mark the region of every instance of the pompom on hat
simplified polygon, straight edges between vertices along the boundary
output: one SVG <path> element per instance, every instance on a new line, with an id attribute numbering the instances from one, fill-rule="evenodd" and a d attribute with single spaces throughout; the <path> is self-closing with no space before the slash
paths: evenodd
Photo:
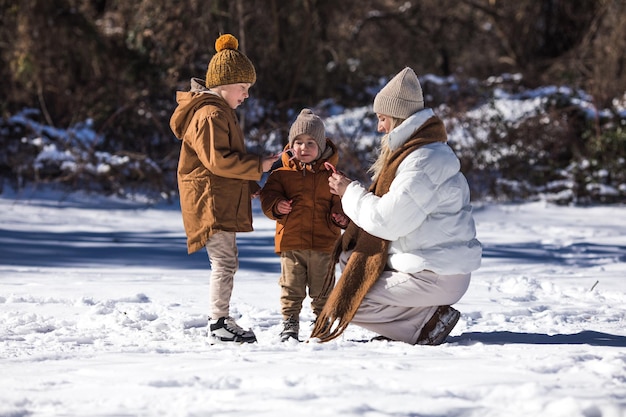
<path id="1" fill-rule="evenodd" d="M 373 109 L 375 113 L 389 116 L 401 119 L 406 119 L 416 112 L 424 108 L 423 92 L 416 74 L 411 68 L 406 67 L 390 80 L 380 91 L 375 97 L 373 105 Z"/>
<path id="2" fill-rule="evenodd" d="M 318 159 L 326 148 L 326 137 L 324 124 L 321 118 L 313 113 L 310 109 L 304 107 L 290 128 L 289 137 L 289 145 L 292 146 L 296 137 L 302 134 L 307 134 L 314 138 L 319 148 Z"/>
<path id="3" fill-rule="evenodd" d="M 211 88 L 222 85 L 241 83 L 247 83 L 254 84 L 256 81 L 256 71 L 251 61 L 242 53 L 238 51 L 239 42 L 233 35 L 225 34 L 216 39 L 215 45 L 216 53 L 209 62 L 205 82 L 207 88 Z"/>

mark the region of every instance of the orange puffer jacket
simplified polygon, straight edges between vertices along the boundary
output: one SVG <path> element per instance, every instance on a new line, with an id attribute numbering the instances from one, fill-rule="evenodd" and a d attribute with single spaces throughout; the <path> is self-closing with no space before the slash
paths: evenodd
<path id="1" fill-rule="evenodd" d="M 331 252 L 335 242 L 341 233 L 341 228 L 333 221 L 331 213 L 338 213 L 343 214 L 340 197 L 331 193 L 328 183 L 328 179 L 332 172 L 328 171 L 324 166 L 324 162 L 329 162 L 336 166 L 338 161 L 337 149 L 331 141 L 327 138 L 327 147 L 321 158 L 310 165 L 304 165 L 294 160 L 290 161 L 287 153 L 282 154 L 283 167 L 277 169 L 270 174 L 260 194 L 262 208 L 266 216 L 276 221 L 275 246 L 276 253 L 292 250 L 313 250 L 325 252 Z M 275 210 L 277 203 L 283 199 L 292 200 L 292 211 L 287 215 L 279 215 Z"/>

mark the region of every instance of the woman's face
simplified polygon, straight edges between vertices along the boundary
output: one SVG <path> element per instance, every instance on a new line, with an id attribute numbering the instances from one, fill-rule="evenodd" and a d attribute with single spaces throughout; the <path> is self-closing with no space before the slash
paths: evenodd
<path id="1" fill-rule="evenodd" d="M 377 131 L 381 133 L 385 133 L 386 134 L 390 132 L 391 130 L 392 117 L 385 115 L 381 114 L 377 114 L 378 122 L 377 127 Z"/>
<path id="2" fill-rule="evenodd" d="M 219 86 L 212 89 L 219 94 L 228 104 L 232 109 L 236 109 L 240 105 L 249 97 L 249 89 L 252 84 L 248 83 L 238 83 L 234 84 L 230 84 Z"/>

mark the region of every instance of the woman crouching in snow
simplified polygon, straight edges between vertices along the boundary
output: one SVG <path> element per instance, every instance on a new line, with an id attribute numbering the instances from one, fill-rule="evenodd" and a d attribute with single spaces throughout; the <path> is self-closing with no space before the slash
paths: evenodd
<path id="1" fill-rule="evenodd" d="M 344 212 L 352 221 L 335 246 L 334 259 L 340 263 L 342 273 L 317 321 L 311 337 L 323 342 L 336 338 L 352 323 L 377 333 L 383 338 L 412 344 L 435 345 L 443 343 L 459 319 L 460 313 L 450 306 L 460 300 L 469 286 L 471 272 L 479 268 L 482 254 L 481 244 L 477 239 L 466 178 L 460 171 L 460 162 L 447 143 L 447 135 L 442 121 L 428 108 L 424 108 L 423 95 L 417 76 L 411 68 L 404 68 L 376 95 L 373 107 L 378 119 L 378 131 L 384 133 L 380 156 L 371 169 L 374 181 L 368 191 L 358 182 L 336 173 L 329 178 L 330 191 L 340 196 Z M 329 292 L 334 276 L 334 263 L 327 278 Z"/>

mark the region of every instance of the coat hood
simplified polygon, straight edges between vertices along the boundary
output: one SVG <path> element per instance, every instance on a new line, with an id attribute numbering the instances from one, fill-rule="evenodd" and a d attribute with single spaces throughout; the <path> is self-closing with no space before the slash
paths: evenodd
<path id="1" fill-rule="evenodd" d="M 326 138 L 326 147 L 321 156 L 310 164 L 306 164 L 306 167 L 309 167 L 316 171 L 320 169 L 325 169 L 323 163 L 328 162 L 336 166 L 339 160 L 337 148 L 335 144 L 328 138 Z M 301 170 L 306 168 L 298 160 L 290 159 L 289 153 L 283 152 L 281 158 L 283 169 Z M 284 147 L 283 151 L 291 149 L 291 146 L 288 144 Z"/>
<path id="2" fill-rule="evenodd" d="M 174 111 L 170 120 L 170 126 L 176 137 L 182 140 L 183 136 L 187 129 L 196 111 L 200 108 L 206 105 L 214 105 L 232 111 L 226 102 L 220 96 L 206 88 L 204 84 L 204 80 L 197 78 L 191 78 L 191 87 L 189 92 L 178 91 L 176 94 L 176 100 L 178 105 Z"/>

